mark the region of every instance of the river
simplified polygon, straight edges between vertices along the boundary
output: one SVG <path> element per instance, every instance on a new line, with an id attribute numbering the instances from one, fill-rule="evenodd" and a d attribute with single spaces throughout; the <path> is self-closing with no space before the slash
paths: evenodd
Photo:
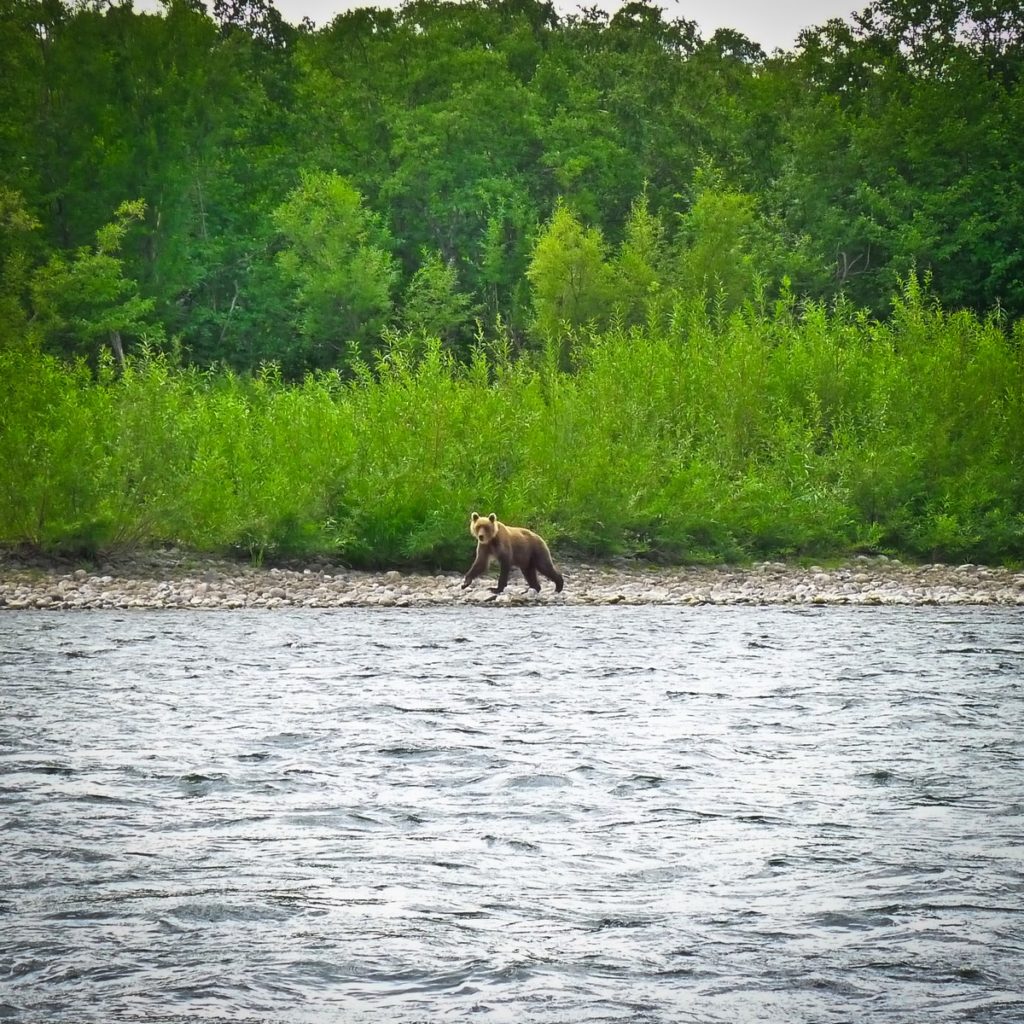
<path id="1" fill-rule="evenodd" d="M 0 1017 L 20 1022 L 436 1022 L 843 1022 L 899 1024 L 954 1021 L 1017 1024 L 1024 1019 L 1024 622 L 1015 608 L 542 608 L 190 612 L 0 613 Z"/>

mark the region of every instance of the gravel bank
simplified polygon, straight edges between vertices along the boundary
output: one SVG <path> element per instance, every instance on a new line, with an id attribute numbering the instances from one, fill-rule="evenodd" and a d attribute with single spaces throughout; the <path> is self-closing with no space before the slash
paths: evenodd
<path id="1" fill-rule="evenodd" d="M 566 579 L 565 591 L 557 596 L 546 580 L 540 596 L 533 596 L 516 570 L 506 592 L 497 598 L 489 591 L 495 580 L 477 580 L 467 591 L 460 588 L 462 573 L 358 572 L 316 562 L 305 568 L 259 568 L 172 550 L 113 557 L 97 568 L 27 559 L 0 553 L 0 608 L 49 610 L 159 608 L 205 608 L 209 609 L 370 606 L 393 606 L 555 603 L 575 605 L 626 604 L 697 605 L 705 604 L 870 605 L 1024 605 L 1024 572 L 976 565 L 905 565 L 894 559 L 860 556 L 840 568 L 802 567 L 769 561 L 744 567 L 692 567 L 654 568 L 620 560 L 610 564 L 560 563 Z"/>

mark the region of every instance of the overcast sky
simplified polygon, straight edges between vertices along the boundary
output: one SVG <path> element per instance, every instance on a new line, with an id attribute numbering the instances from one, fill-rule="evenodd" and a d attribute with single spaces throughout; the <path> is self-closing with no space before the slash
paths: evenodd
<path id="1" fill-rule="evenodd" d="M 833 17 L 847 18 L 851 12 L 867 6 L 867 0 L 722 0 L 656 0 L 654 5 L 661 7 L 665 20 L 684 18 L 696 22 L 704 38 L 709 38 L 717 28 L 734 28 L 760 44 L 769 53 L 776 48 L 791 49 L 801 29 L 823 23 Z M 329 23 L 340 11 L 362 6 L 399 7 L 400 0 L 374 3 L 355 0 L 277 0 L 275 5 L 288 22 L 298 23 L 306 15 L 318 26 Z M 576 12 L 583 8 L 596 7 L 613 12 L 623 5 L 612 0 L 554 0 L 556 9 L 563 14 Z"/>
<path id="2" fill-rule="evenodd" d="M 655 5 L 661 7 L 665 20 L 683 18 L 696 22 L 703 37 L 708 38 L 719 28 L 731 28 L 741 32 L 760 45 L 769 53 L 776 48 L 791 49 L 801 29 L 821 24 L 833 17 L 848 19 L 851 12 L 866 7 L 869 0 L 655 0 Z M 363 0 L 275 0 L 275 5 L 287 22 L 298 24 L 306 15 L 319 27 L 329 23 L 339 12 L 358 7 L 399 7 L 401 0 L 382 0 L 376 3 Z M 622 5 L 612 0 L 554 0 L 556 9 L 562 14 L 573 13 L 591 5 L 612 12 Z M 158 0 L 136 0 L 135 10 L 162 11 Z"/>

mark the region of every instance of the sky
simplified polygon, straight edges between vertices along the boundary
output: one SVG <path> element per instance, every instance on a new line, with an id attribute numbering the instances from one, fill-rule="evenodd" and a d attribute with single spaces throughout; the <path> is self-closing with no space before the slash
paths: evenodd
<path id="1" fill-rule="evenodd" d="M 735 29 L 759 44 L 769 54 L 776 48 L 792 49 L 801 29 L 822 24 L 831 18 L 838 17 L 848 20 L 851 12 L 867 7 L 868 0 L 654 0 L 654 5 L 660 7 L 666 20 L 681 18 L 696 22 L 702 36 L 707 39 L 719 28 Z M 401 0 L 276 0 L 274 4 L 286 21 L 297 25 L 307 15 L 318 28 L 329 23 L 338 13 L 357 7 L 399 7 Z M 571 14 L 583 8 L 596 7 L 612 12 L 622 5 L 614 0 L 553 0 L 560 14 Z M 157 0 L 136 0 L 135 10 L 162 10 Z"/>

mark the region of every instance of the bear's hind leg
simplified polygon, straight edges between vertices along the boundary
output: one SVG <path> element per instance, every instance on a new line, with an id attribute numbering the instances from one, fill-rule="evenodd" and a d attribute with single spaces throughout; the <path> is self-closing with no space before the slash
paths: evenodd
<path id="1" fill-rule="evenodd" d="M 522 568 L 523 574 L 527 582 L 528 586 L 539 593 L 541 588 L 536 566 L 532 562 Z"/>
<path id="2" fill-rule="evenodd" d="M 549 554 L 545 557 L 543 555 L 536 560 L 536 566 L 543 575 L 555 583 L 555 587 L 556 593 L 560 593 L 563 589 L 564 581 L 562 574 L 555 568 Z"/>

